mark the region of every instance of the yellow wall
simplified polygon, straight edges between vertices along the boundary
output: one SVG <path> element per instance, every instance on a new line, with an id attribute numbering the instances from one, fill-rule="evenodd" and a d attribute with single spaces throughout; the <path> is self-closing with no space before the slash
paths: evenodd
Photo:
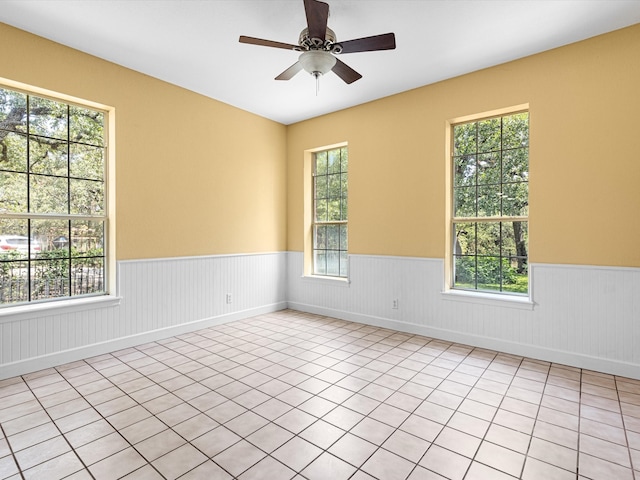
<path id="1" fill-rule="evenodd" d="M 286 250 L 286 127 L 219 102 L 7 26 L 0 23 L 0 40 L 4 47 L 0 67 L 0 77 L 114 107 L 116 112 L 116 147 L 117 259 L 128 259 L 235 253 L 269 252 Z"/>
<path id="2" fill-rule="evenodd" d="M 532 262 L 640 267 L 640 61 L 640 24 L 635 26 L 547 52 L 421 88 L 290 126 L 288 132 L 288 249 L 296 252 L 303 250 L 303 151 L 344 141 L 349 143 L 349 253 L 444 258 L 445 252 L 447 161 L 445 135 L 447 120 L 522 104 L 530 105 L 530 258 Z"/>
<path id="3" fill-rule="evenodd" d="M 628 266 L 640 266 L 640 137 L 638 133 L 640 61 L 640 24 L 572 45 L 286 127 L 216 101 L 1 24 L 0 37 L 4 46 L 0 77 L 116 107 L 117 154 L 117 258 L 125 259 L 291 250 L 303 250 L 303 151 L 347 141 L 350 149 L 350 253 L 443 258 L 445 253 L 446 183 L 445 133 L 447 120 L 515 105 L 529 104 L 531 128 L 530 173 L 530 256 L 532 262 Z"/>

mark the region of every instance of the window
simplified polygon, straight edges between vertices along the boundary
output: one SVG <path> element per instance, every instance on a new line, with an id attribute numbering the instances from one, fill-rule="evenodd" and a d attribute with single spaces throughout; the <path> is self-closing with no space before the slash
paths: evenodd
<path id="1" fill-rule="evenodd" d="M 528 210 L 529 132 L 528 112 L 519 112 L 503 116 L 484 119 L 452 126 L 453 197 L 452 228 L 452 257 L 453 264 L 452 287 L 459 289 L 520 294 L 528 294 Z"/>
<path id="2" fill-rule="evenodd" d="M 313 153 L 313 212 L 313 274 L 318 275 L 340 277 L 347 277 L 348 271 L 348 230 L 347 219 L 348 215 L 347 204 L 348 182 L 348 150 L 346 146 Z"/>
<path id="3" fill-rule="evenodd" d="M 105 244 L 107 224 L 106 191 L 106 112 L 74 104 L 0 87 L 0 306 L 106 293 L 105 276 Z"/>

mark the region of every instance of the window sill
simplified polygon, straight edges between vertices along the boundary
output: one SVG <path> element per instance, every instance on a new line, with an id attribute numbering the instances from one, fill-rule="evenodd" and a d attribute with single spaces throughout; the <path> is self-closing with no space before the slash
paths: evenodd
<path id="1" fill-rule="evenodd" d="M 535 305 L 529 296 L 524 296 L 504 294 L 496 294 L 484 292 L 475 292 L 462 290 L 448 289 L 442 292 L 443 300 L 478 304 L 483 305 L 496 306 L 526 310 L 533 310 Z"/>
<path id="2" fill-rule="evenodd" d="M 85 310 L 118 306 L 122 298 L 112 295 L 95 296 L 39 303 L 27 304 L 2 308 L 0 310 L 0 324 L 9 322 L 25 320 L 51 315 L 56 315 L 69 313 L 73 313 Z"/>
<path id="3" fill-rule="evenodd" d="M 350 281 L 348 278 L 340 277 L 323 276 L 315 275 L 304 275 L 301 277 L 304 282 L 340 287 L 350 287 Z"/>

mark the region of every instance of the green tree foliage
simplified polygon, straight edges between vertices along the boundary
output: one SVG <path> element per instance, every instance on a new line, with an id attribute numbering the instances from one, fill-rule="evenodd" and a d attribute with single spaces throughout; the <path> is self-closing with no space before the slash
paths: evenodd
<path id="1" fill-rule="evenodd" d="M 74 257 L 92 260 L 93 269 L 100 267 L 99 278 L 103 277 L 103 251 L 105 203 L 105 154 L 104 129 L 105 117 L 104 112 L 0 88 L 0 235 L 17 235 L 31 238 L 30 243 L 38 242 L 40 249 L 15 259 L 4 254 L 0 257 L 3 269 L 1 291 L 9 284 L 8 274 L 11 273 L 12 282 L 29 272 L 32 299 L 69 294 L 71 287 L 70 277 L 73 270 L 87 267 Z M 29 218 L 29 214 L 48 214 L 59 218 Z M 74 216 L 96 217 L 95 221 L 75 219 Z"/>
<path id="2" fill-rule="evenodd" d="M 456 284 L 491 290 L 510 290 L 517 284 L 517 291 L 522 290 L 520 277 L 527 276 L 527 264 L 528 226 L 526 221 L 501 222 L 499 217 L 526 217 L 528 213 L 528 176 L 529 166 L 528 155 L 529 137 L 528 116 L 527 112 L 487 119 L 455 126 L 453 130 L 453 145 L 454 217 L 479 220 L 485 217 L 494 217 L 493 221 L 471 221 L 459 222 L 454 224 L 456 265 Z"/>
<path id="3" fill-rule="evenodd" d="M 346 223 L 348 216 L 348 147 L 343 147 L 321 152 L 317 152 L 314 157 L 314 200 L 315 204 L 314 251 L 314 257 L 315 273 L 320 274 L 338 276 L 346 276 L 348 241 L 348 231 Z"/>

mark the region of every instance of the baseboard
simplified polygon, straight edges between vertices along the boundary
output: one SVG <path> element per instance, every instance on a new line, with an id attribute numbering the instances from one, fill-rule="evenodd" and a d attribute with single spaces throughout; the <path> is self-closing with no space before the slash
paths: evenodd
<path id="1" fill-rule="evenodd" d="M 556 350 L 538 346 L 514 342 L 450 330 L 404 322 L 386 318 L 317 306 L 296 302 L 288 302 L 288 308 L 301 311 L 379 327 L 393 329 L 407 333 L 416 334 L 436 339 L 502 352 L 594 371 L 616 375 L 640 380 L 640 373 L 637 365 L 625 362 L 599 358 L 582 354 Z"/>
<path id="2" fill-rule="evenodd" d="M 92 357 L 155 341 L 230 322 L 282 310 L 287 308 L 287 302 L 276 303 L 185 323 L 151 331 L 145 332 L 85 346 L 5 364 L 0 366 L 0 380 Z"/>

